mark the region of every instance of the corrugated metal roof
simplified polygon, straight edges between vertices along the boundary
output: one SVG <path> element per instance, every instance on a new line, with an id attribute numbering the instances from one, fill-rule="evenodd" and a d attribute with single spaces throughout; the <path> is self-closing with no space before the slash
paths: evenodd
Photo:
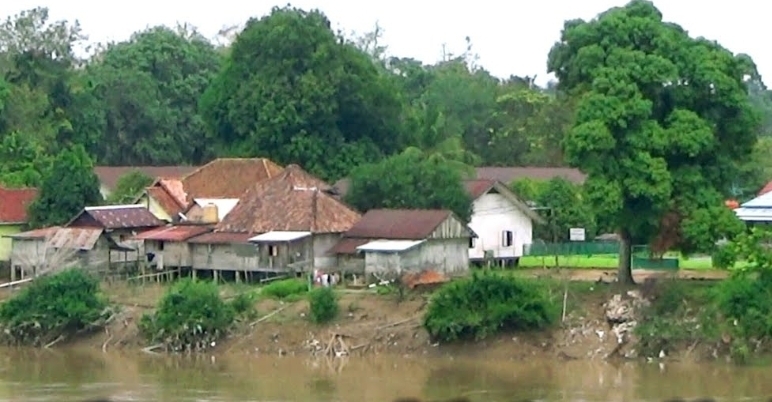
<path id="1" fill-rule="evenodd" d="M 408 240 L 376 240 L 357 247 L 357 251 L 378 252 L 399 252 L 408 250 L 425 242 L 425 240 L 412 241 Z"/>
<path id="2" fill-rule="evenodd" d="M 307 237 L 311 236 L 311 232 L 305 231 L 272 231 L 250 238 L 249 241 L 252 242 L 288 242 L 298 240 Z"/>
<path id="3" fill-rule="evenodd" d="M 772 208 L 772 192 L 768 192 L 742 204 L 741 207 L 746 208 Z"/>
<path id="4" fill-rule="evenodd" d="M 94 246 L 103 232 L 103 229 L 93 228 L 60 228 L 49 241 L 49 246 L 56 248 L 69 248 L 81 250 L 91 250 Z"/>
<path id="5" fill-rule="evenodd" d="M 72 221 L 65 226 L 70 227 L 79 227 L 79 220 L 83 215 L 87 215 L 105 229 L 122 229 L 145 228 L 163 226 L 164 222 L 159 219 L 146 208 L 143 205 L 132 204 L 128 205 L 122 205 L 87 207 L 76 217 Z"/>
<path id="6" fill-rule="evenodd" d="M 139 240 L 163 241 L 176 242 L 182 242 L 194 237 L 212 231 L 212 226 L 168 226 L 150 230 L 142 233 L 132 239 Z"/>
<path id="7" fill-rule="evenodd" d="M 757 207 L 751 208 L 746 208 L 743 207 L 734 209 L 736 216 L 740 219 L 744 221 L 751 222 L 761 222 L 772 221 L 772 208 L 761 208 Z"/>
<path id="8" fill-rule="evenodd" d="M 193 201 L 200 207 L 204 207 L 211 204 L 216 206 L 218 214 L 218 222 L 222 221 L 226 215 L 232 211 L 240 200 L 237 198 L 197 198 Z"/>
<path id="9" fill-rule="evenodd" d="M 42 239 L 52 236 L 61 228 L 57 226 L 52 227 L 44 228 L 23 232 L 6 235 L 4 237 L 16 239 L 25 239 L 29 240 Z"/>
<path id="10" fill-rule="evenodd" d="M 444 221 L 451 215 L 451 211 L 443 210 L 399 209 L 377 209 L 368 211 L 350 230 L 345 233 L 345 237 L 380 239 L 407 240 L 422 240 L 428 236 Z"/>

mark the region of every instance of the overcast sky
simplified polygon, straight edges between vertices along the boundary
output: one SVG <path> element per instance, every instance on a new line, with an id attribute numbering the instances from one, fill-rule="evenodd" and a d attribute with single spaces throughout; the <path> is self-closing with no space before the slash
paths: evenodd
<path id="1" fill-rule="evenodd" d="M 463 52 L 465 36 L 470 36 L 480 64 L 497 76 L 506 77 L 512 74 L 538 76 L 537 83 L 547 82 L 546 59 L 549 49 L 558 38 L 564 21 L 575 18 L 589 19 L 610 7 L 624 5 L 627 0 L 539 0 L 527 1 L 484 0 L 449 2 L 418 0 L 365 1 L 343 0 L 294 0 L 291 5 L 305 9 L 318 8 L 327 14 L 334 26 L 345 31 L 368 32 L 378 22 L 385 31 L 384 40 L 390 54 L 416 58 L 432 64 L 441 57 L 443 43 L 452 52 Z M 0 0 L 0 15 L 7 16 L 38 6 L 48 6 L 53 19 L 79 20 L 90 41 L 126 40 L 133 32 L 149 26 L 187 22 L 197 27 L 205 35 L 212 37 L 223 27 L 245 22 L 249 17 L 266 15 L 274 5 L 283 6 L 287 3 L 264 0 L 221 0 L 213 1 L 141 0 L 114 2 L 101 2 L 82 0 Z M 766 37 L 760 33 L 769 16 L 758 8 L 759 2 L 754 0 L 717 1 L 675 0 L 655 0 L 666 20 L 679 23 L 694 36 L 703 36 L 716 40 L 734 52 L 751 54 L 767 82 L 772 76 L 772 57 Z"/>

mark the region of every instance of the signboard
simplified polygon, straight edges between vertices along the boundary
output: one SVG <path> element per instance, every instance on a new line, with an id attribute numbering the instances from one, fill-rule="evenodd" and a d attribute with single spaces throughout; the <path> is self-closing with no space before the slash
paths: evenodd
<path id="1" fill-rule="evenodd" d="M 583 228 L 570 228 L 569 231 L 569 237 L 570 241 L 585 241 L 585 229 Z"/>

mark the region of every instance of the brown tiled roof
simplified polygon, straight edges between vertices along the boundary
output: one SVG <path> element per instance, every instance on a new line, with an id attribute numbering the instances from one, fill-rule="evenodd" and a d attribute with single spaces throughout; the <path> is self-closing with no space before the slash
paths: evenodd
<path id="1" fill-rule="evenodd" d="M 177 226 L 169 226 L 153 229 L 142 233 L 134 237 L 134 239 L 139 240 L 170 241 L 168 242 L 181 242 L 208 232 L 212 230 L 212 226 L 190 226 L 181 225 Z"/>
<path id="2" fill-rule="evenodd" d="M 416 240 L 424 239 L 428 236 L 444 221 L 452 214 L 449 210 L 398 209 L 377 209 L 368 211 L 344 236 L 348 238 L 391 239 Z"/>
<path id="3" fill-rule="evenodd" d="M 180 204 L 164 187 L 158 186 L 146 188 L 147 195 L 157 202 L 165 212 L 172 216 L 175 216 L 185 208 L 185 204 Z"/>
<path id="4" fill-rule="evenodd" d="M 255 236 L 257 234 L 247 233 L 214 232 L 210 232 L 192 238 L 188 240 L 188 243 L 199 244 L 225 244 L 232 243 L 249 244 L 248 239 Z"/>
<path id="5" fill-rule="evenodd" d="M 195 166 L 95 166 L 94 171 L 102 185 L 110 189 L 114 188 L 119 178 L 133 170 L 137 170 L 152 178 L 157 178 L 161 177 L 168 178 L 181 178 L 197 169 Z"/>
<path id="6" fill-rule="evenodd" d="M 165 224 L 152 214 L 148 209 L 141 205 L 117 205 L 115 206 L 87 207 L 77 216 L 64 227 L 97 227 L 105 229 L 123 229 L 144 228 L 157 227 Z"/>
<path id="7" fill-rule="evenodd" d="M 189 203 L 192 198 L 239 198 L 256 183 L 275 177 L 282 172 L 283 168 L 270 160 L 263 158 L 222 158 L 214 160 L 182 178 L 182 183 L 187 194 Z"/>
<path id="8" fill-rule="evenodd" d="M 39 190 L 32 188 L 24 188 L 12 189 L 0 187 L 0 224 L 22 224 L 27 222 L 27 209 L 37 196 Z"/>
<path id="9" fill-rule="evenodd" d="M 478 167 L 476 170 L 476 179 L 483 179 L 496 180 L 508 185 L 514 181 L 525 178 L 537 180 L 548 180 L 557 177 L 562 177 L 576 184 L 583 184 L 587 176 L 577 169 L 560 167 Z"/>
<path id="10" fill-rule="evenodd" d="M 310 231 L 314 233 L 339 233 L 347 231 L 359 220 L 360 214 L 325 192 L 330 186 L 321 180 L 311 175 L 296 165 L 290 165 L 279 175 L 271 179 L 257 183 L 247 191 L 233 210 L 216 226 L 216 231 L 233 232 L 263 233 L 271 231 Z"/>

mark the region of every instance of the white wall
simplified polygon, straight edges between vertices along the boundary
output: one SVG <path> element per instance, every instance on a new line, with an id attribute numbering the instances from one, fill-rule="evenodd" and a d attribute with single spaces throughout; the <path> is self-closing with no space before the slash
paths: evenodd
<path id="1" fill-rule="evenodd" d="M 469 258 L 475 260 L 483 259 L 485 250 L 492 251 L 494 258 L 510 258 L 523 256 L 523 245 L 532 243 L 532 221 L 520 210 L 502 195 L 495 193 L 488 193 L 475 200 L 473 206 L 474 211 L 469 225 L 479 237 L 475 241 L 475 247 L 469 250 Z M 514 236 L 513 245 L 509 247 L 502 247 L 502 233 L 505 229 L 512 231 Z"/>

